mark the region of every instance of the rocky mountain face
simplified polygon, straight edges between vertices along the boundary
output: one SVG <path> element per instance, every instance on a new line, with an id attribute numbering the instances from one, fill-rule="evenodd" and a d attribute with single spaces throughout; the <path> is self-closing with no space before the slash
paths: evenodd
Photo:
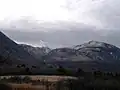
<path id="1" fill-rule="evenodd" d="M 0 33 L 0 56 L 6 58 L 7 60 L 10 59 L 11 61 L 9 62 L 18 63 L 23 63 L 31 65 L 32 64 L 37 64 L 38 63 L 36 59 L 31 55 L 27 52 L 25 50 L 12 40 L 10 39 L 5 35 L 1 32 Z"/>
<path id="2" fill-rule="evenodd" d="M 77 45 L 72 48 L 61 48 L 51 49 L 47 47 L 35 47 L 28 45 L 22 44 L 18 44 L 13 41 L 10 39 L 5 35 L 1 32 L 0 33 L 0 55 L 5 57 L 9 57 L 14 60 L 14 59 L 28 63 L 35 63 L 40 60 L 55 61 L 110 61 L 119 61 L 120 59 L 120 49 L 117 47 L 113 45 L 102 42 L 94 41 L 90 41 L 81 45 Z"/>
<path id="3" fill-rule="evenodd" d="M 51 51 L 51 49 L 47 47 L 34 47 L 30 45 L 22 44 L 20 44 L 20 48 L 21 47 L 31 55 L 38 60 L 42 60 L 43 55 L 44 56 Z"/>
<path id="4" fill-rule="evenodd" d="M 84 60 L 82 61 L 91 60 L 89 58 L 84 56 L 85 55 L 78 54 L 80 53 L 76 50 L 72 48 L 56 48 L 58 49 L 54 49 L 49 52 L 46 56 L 46 60 L 50 62 L 50 61 L 54 62 L 52 61 L 79 61 Z"/>
<path id="5" fill-rule="evenodd" d="M 78 51 L 80 53 L 78 54 L 85 55 L 87 57 L 88 57 L 93 60 L 95 60 L 99 61 L 97 60 L 102 61 L 119 61 L 120 59 L 120 49 L 117 47 L 113 45 L 102 42 L 94 41 L 90 41 L 90 42 L 80 45 L 75 46 L 74 49 Z"/>
<path id="6" fill-rule="evenodd" d="M 63 66 L 65 68 L 69 68 L 73 70 L 74 70 L 79 67 L 80 68 L 86 71 L 90 71 L 97 70 L 107 71 L 118 72 L 120 68 L 120 49 L 117 47 L 113 45 L 102 42 L 94 41 L 90 41 L 81 45 L 77 45 L 72 48 L 59 48 L 51 50 L 45 57 L 45 60 L 49 62 L 47 63 L 53 64 L 54 62 L 54 64 Z"/>
<path id="7" fill-rule="evenodd" d="M 120 49 L 113 45 L 108 44 L 103 42 L 94 41 L 90 41 L 87 43 L 85 43 L 81 45 L 77 45 L 73 48 L 60 48 L 52 50 L 50 50 L 52 51 L 48 53 L 47 58 L 48 59 L 52 61 L 52 60 L 63 61 L 110 61 L 108 62 L 113 61 L 113 62 L 115 61 L 119 61 L 120 59 Z"/>
<path id="8" fill-rule="evenodd" d="M 41 70 L 43 70 L 43 68 L 48 70 L 48 65 L 51 65 L 56 67 L 56 65 L 61 65 L 65 67 L 65 68 L 69 68 L 74 69 L 79 67 L 88 70 L 96 69 L 97 68 L 103 70 L 107 70 L 119 71 L 120 67 L 120 49 L 117 47 L 113 45 L 102 42 L 94 41 L 90 41 L 81 45 L 77 45 L 71 48 L 70 47 L 64 48 L 66 47 L 61 48 L 51 49 L 47 47 L 35 47 L 28 45 L 22 44 L 18 44 L 16 43 L 1 32 L 0 33 L 0 65 L 7 64 L 11 65 L 13 64 L 17 65 L 20 64 L 31 65 L 35 67 L 37 66 L 41 66 L 42 68 Z M 39 71 L 39 68 L 36 70 Z M 8 66 L 7 70 L 9 68 Z M 5 72 L 5 69 L 3 69 L 4 70 Z"/>

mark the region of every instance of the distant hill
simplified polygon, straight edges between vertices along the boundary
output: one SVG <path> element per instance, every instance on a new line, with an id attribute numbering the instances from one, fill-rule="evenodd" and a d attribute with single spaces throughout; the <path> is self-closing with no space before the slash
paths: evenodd
<path id="1" fill-rule="evenodd" d="M 113 45 L 102 42 L 94 41 L 90 41 L 87 43 L 83 43 L 85 44 L 75 46 L 74 49 L 78 51 L 80 53 L 78 54 L 85 55 L 87 57 L 88 57 L 93 60 L 98 61 L 110 61 L 108 62 L 113 61 L 113 62 L 116 61 L 120 61 L 120 49 L 117 47 Z"/>
<path id="2" fill-rule="evenodd" d="M 31 55 L 38 60 L 43 60 L 43 58 L 41 58 L 51 51 L 51 49 L 47 47 L 32 47 L 34 46 L 24 44 L 20 44 L 20 48 L 21 47 Z"/>
<path id="3" fill-rule="evenodd" d="M 60 65 L 66 68 L 76 69 L 77 68 L 81 68 L 88 71 L 92 70 L 96 70 L 111 71 L 119 71 L 120 67 L 120 49 L 117 47 L 113 45 L 102 42 L 94 41 L 90 41 L 81 45 L 77 45 L 72 48 L 59 48 L 51 50 L 46 56 L 46 61 L 50 63 L 54 63 L 55 64 Z"/>
<path id="4" fill-rule="evenodd" d="M 77 54 L 80 53 L 76 50 L 72 48 L 56 48 L 58 49 L 54 49 L 49 52 L 46 56 L 46 61 L 50 61 L 48 62 L 53 61 L 51 62 L 56 61 L 79 61 L 84 60 L 82 61 L 91 60 L 87 57 L 86 57 L 83 55 Z"/>
<path id="5" fill-rule="evenodd" d="M 116 61 L 120 61 L 120 49 L 117 47 L 113 45 L 102 42 L 94 41 L 90 41 L 87 43 L 85 43 L 81 45 L 76 45 L 75 47 L 71 48 L 59 48 L 51 50 L 46 57 L 48 57 L 46 58 L 50 60 L 48 61 L 52 60 L 51 61 L 53 60 L 60 61 L 107 61 L 109 62 L 114 61 L 112 62 Z"/>

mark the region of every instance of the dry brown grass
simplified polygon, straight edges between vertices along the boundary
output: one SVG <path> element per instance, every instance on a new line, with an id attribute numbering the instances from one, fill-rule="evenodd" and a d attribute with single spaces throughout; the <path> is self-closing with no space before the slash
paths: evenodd
<path id="1" fill-rule="evenodd" d="M 18 84 L 8 83 L 10 84 L 6 84 L 12 89 L 10 90 L 48 90 L 47 88 L 49 88 L 49 90 L 54 90 L 55 90 L 55 87 L 50 85 L 49 86 L 43 85 L 33 85 L 29 83 L 30 84 Z M 0 90 L 1 90 L 1 89 L 0 88 Z"/>
<path id="2" fill-rule="evenodd" d="M 50 84 L 47 86 L 46 84 L 42 85 L 44 84 L 40 85 L 42 84 L 33 85 L 32 83 L 25 84 L 27 83 L 18 84 L 12 83 L 7 84 L 11 89 L 12 90 L 55 90 L 55 84 L 54 83 L 60 80 L 69 79 L 75 79 L 75 77 L 65 76 L 49 76 L 39 75 L 36 75 L 32 76 L 28 76 L 34 81 L 40 80 L 41 82 L 41 80 L 48 81 Z M 2 76 L 2 78 L 7 77 L 5 78 L 9 78 L 12 76 Z M 20 76 L 23 77 L 25 76 Z"/>
<path id="3" fill-rule="evenodd" d="M 50 75 L 52 76 L 42 75 L 29 75 L 31 76 L 27 75 L 33 80 L 45 80 L 51 82 L 53 82 L 66 79 L 77 79 L 75 77 L 67 76 L 58 76 L 52 75 L 54 76 Z M 1 76 L 1 78 L 7 77 L 5 78 L 10 78 L 12 76 Z M 23 76 L 21 75 L 21 77 L 25 77 Z M 26 76 L 26 75 L 25 74 L 25 76 Z"/>
<path id="4" fill-rule="evenodd" d="M 65 79 L 75 79 L 75 77 L 65 76 L 29 76 L 33 79 L 31 80 L 46 80 L 50 82 L 53 82 Z"/>
<path id="5" fill-rule="evenodd" d="M 36 85 L 34 86 L 30 84 L 9 84 L 9 85 L 12 89 L 13 90 L 17 90 L 15 89 L 22 90 L 45 90 L 44 87 L 45 86 L 39 85 L 40 86 Z"/>

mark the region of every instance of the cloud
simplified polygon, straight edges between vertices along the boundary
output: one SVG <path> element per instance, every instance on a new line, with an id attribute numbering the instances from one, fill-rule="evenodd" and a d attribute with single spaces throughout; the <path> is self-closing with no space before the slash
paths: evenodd
<path id="1" fill-rule="evenodd" d="M 54 22 L 61 21 L 76 22 L 83 23 L 89 25 L 94 26 L 98 28 L 109 28 L 107 29 L 116 28 L 116 29 L 120 28 L 119 24 L 120 22 L 120 10 L 119 12 L 120 6 L 120 1 L 118 0 L 49 0 L 16 0 L 0 0 L 0 22 L 1 22 L 0 24 L 5 27 L 11 27 L 11 25 L 15 27 L 20 27 L 28 28 L 28 26 L 26 27 L 26 22 L 29 22 L 29 26 L 35 26 L 36 28 L 39 27 L 36 23 L 36 21 L 39 22 Z"/>
<path id="2" fill-rule="evenodd" d="M 119 35 L 120 31 L 115 30 L 111 30 L 111 32 L 106 30 L 105 31 L 103 30 L 93 30 L 93 28 L 90 28 L 86 29 L 82 28 L 82 30 L 77 29 L 79 28 L 74 28 L 74 30 L 61 30 L 48 32 L 40 31 L 34 31 L 30 32 L 15 30 L 1 30 L 12 39 L 20 43 L 24 43 L 31 44 L 37 46 L 41 46 L 41 45 L 40 41 L 42 40 L 46 45 L 52 48 L 63 47 L 68 47 L 70 46 L 82 44 L 91 40 L 95 40 L 109 43 L 120 47 L 120 39 L 119 41 L 120 36 Z"/>
<path id="3" fill-rule="evenodd" d="M 26 0 L 24 3 L 24 0 L 18 0 L 19 2 L 15 1 L 17 0 L 13 0 L 8 3 L 4 2 L 0 3 L 0 9 L 5 8 L 4 12 L 1 10 L 0 20 L 1 20 L 0 24 L 0 28 L 3 28 L 3 32 L 9 36 L 9 37 L 18 42 L 27 43 L 29 43 L 33 45 L 40 45 L 40 40 L 44 41 L 49 46 L 54 48 L 57 47 L 66 46 L 70 46 L 74 45 L 81 44 L 90 40 L 95 40 L 107 42 L 118 46 L 120 47 L 119 32 L 120 34 L 120 24 L 119 26 L 120 20 L 120 10 L 119 12 L 120 6 L 120 1 L 118 0 L 52 0 L 48 2 L 50 3 L 46 2 L 49 0 L 42 1 L 44 0 L 35 0 L 37 1 L 30 0 Z M 14 1 L 15 5 L 12 4 Z M 4 6 L 7 5 L 8 7 Z M 3 20 L 1 19 L 6 18 Z M 25 6 L 28 5 L 28 7 Z M 23 7 L 20 6 L 22 5 Z"/>
<path id="4" fill-rule="evenodd" d="M 2 25 L 4 22 L 5 26 L 10 26 L 11 24 L 15 26 L 20 26 L 17 24 L 20 24 L 26 22 L 25 20 L 28 20 L 31 25 L 31 20 L 33 25 L 33 20 L 34 21 L 36 21 L 36 20 L 43 23 L 44 22 L 50 22 L 63 21 L 78 22 L 86 24 L 93 26 L 100 27 L 106 26 L 107 27 L 110 25 L 114 26 L 119 27 L 119 5 L 120 1 L 118 0 L 49 0 L 51 1 L 47 0 L 10 0 L 0 0 L 0 18 Z M 20 22 L 15 22 L 18 21 Z M 35 23 L 37 22 L 34 22 Z M 114 23 L 111 23 L 112 22 Z M 25 28 L 25 25 L 24 26 Z"/>
<path id="5" fill-rule="evenodd" d="M 65 2 L 64 4 L 65 0 L 0 0 L 0 20 L 3 20 L 3 22 L 5 18 L 7 18 L 13 20 L 19 19 L 22 16 L 31 16 L 38 20 L 48 21 L 61 20 L 69 20 L 70 16 L 69 12 L 65 9 L 61 7 L 61 6 L 65 4 Z"/>
<path id="6" fill-rule="evenodd" d="M 119 26 L 120 20 L 120 10 L 119 12 L 120 6 L 120 1 L 118 0 L 104 0 L 104 2 L 97 8 L 96 8 L 90 12 L 93 17 L 97 20 L 100 21 L 104 28 L 113 29 L 120 29 L 120 24 Z"/>
<path id="7" fill-rule="evenodd" d="M 67 2 L 66 8 L 68 9 L 75 18 L 73 18 L 77 20 L 75 21 L 83 22 L 81 23 L 92 25 L 100 28 L 113 29 L 119 29 L 120 27 L 119 22 L 120 24 L 120 0 L 66 0 Z"/>

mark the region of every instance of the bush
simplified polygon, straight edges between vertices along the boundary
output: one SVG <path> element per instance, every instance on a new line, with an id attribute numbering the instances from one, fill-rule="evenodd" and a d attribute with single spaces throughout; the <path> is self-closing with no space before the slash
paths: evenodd
<path id="1" fill-rule="evenodd" d="M 20 76 L 14 76 L 8 79 L 9 82 L 21 83 L 22 81 L 22 77 Z"/>
<path id="2" fill-rule="evenodd" d="M 22 79 L 24 80 L 22 81 L 27 83 L 31 81 L 32 79 L 28 76 L 26 76 Z"/>

